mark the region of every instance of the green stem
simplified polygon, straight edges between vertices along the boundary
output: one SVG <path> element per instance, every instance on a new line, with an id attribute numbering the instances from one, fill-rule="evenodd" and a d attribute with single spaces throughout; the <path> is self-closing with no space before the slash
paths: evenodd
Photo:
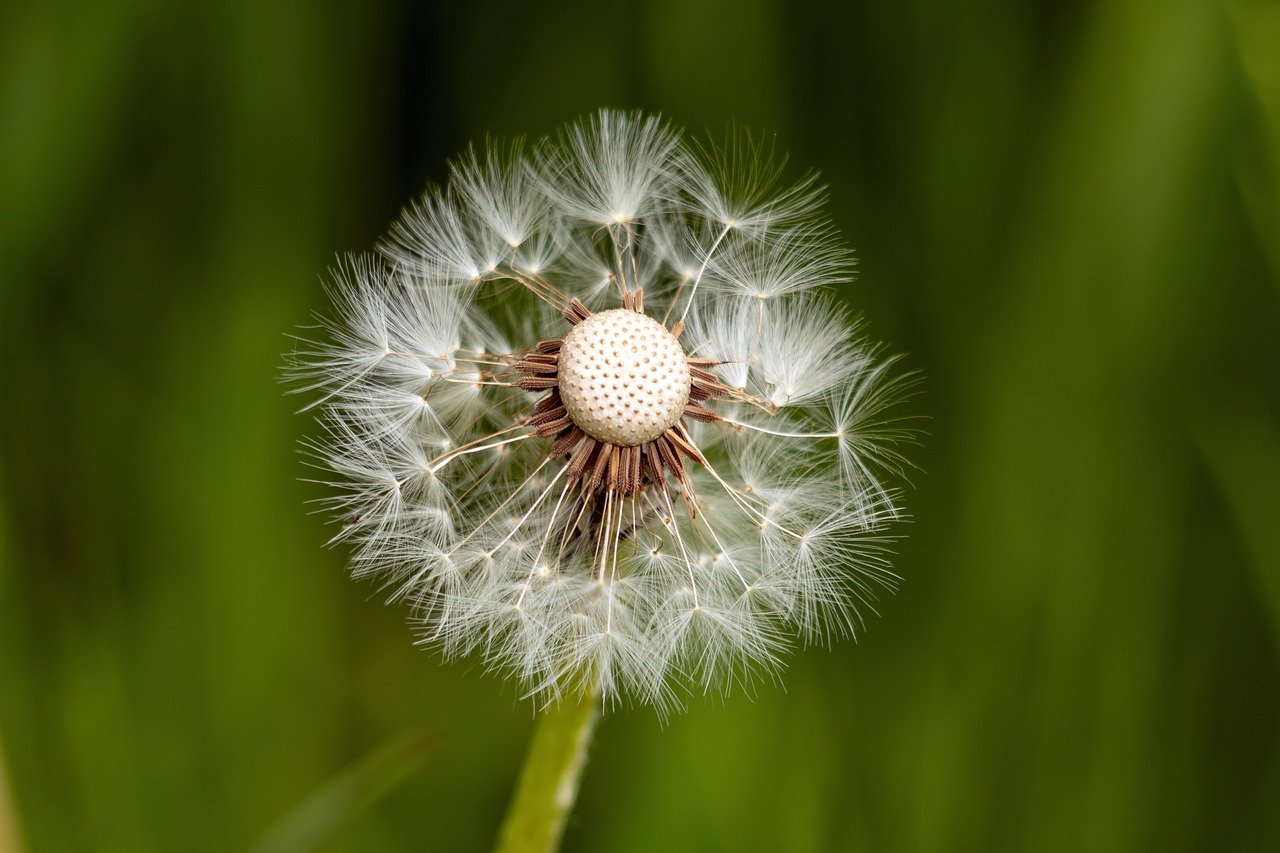
<path id="1" fill-rule="evenodd" d="M 600 714 L 599 701 L 592 693 L 576 700 L 566 700 L 542 713 L 538 718 L 533 736 L 517 786 L 500 832 L 496 848 L 497 853 L 549 853 L 558 849 L 567 819 L 574 805 L 592 736 Z"/>

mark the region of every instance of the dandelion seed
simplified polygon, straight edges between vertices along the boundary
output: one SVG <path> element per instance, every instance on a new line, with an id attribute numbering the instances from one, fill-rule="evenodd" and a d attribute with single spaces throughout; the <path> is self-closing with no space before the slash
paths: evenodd
<path id="1" fill-rule="evenodd" d="M 300 390 L 316 395 L 325 434 L 309 449 L 338 480 L 330 505 L 353 549 L 353 573 L 380 578 L 391 597 L 412 603 L 423 641 L 450 656 L 473 654 L 519 678 L 528 694 L 544 704 L 586 683 L 608 702 L 628 697 L 666 709 L 682 690 L 721 690 L 775 674 L 792 637 L 821 638 L 858 630 L 879 589 L 895 585 L 883 552 L 887 526 L 901 515 L 889 477 L 902 473 L 899 447 L 912 430 L 888 414 L 912 384 L 858 337 L 857 327 L 824 288 L 849 277 L 850 257 L 820 213 L 821 193 L 811 177 L 783 187 L 769 149 L 738 134 L 723 146 L 694 146 L 658 118 L 606 111 L 527 151 L 519 144 L 466 155 L 453 166 L 451 183 L 408 207 L 375 254 L 341 261 L 333 271 L 334 319 L 323 322 L 326 341 L 299 344 L 290 365 Z"/>

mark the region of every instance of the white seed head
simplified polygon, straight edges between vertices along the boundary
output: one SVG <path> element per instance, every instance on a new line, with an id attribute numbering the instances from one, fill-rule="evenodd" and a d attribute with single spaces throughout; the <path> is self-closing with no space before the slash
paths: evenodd
<path id="1" fill-rule="evenodd" d="M 377 578 L 392 599 L 410 605 L 424 644 L 510 673 L 542 704 L 590 683 L 606 702 L 626 697 L 666 709 L 681 692 L 750 688 L 753 672 L 774 676 L 790 640 L 858 631 L 878 589 L 895 587 L 886 547 L 886 529 L 900 514 L 895 480 L 911 430 L 889 411 L 911 386 L 858 332 L 826 286 L 848 279 L 851 259 L 821 211 L 822 195 L 811 177 L 786 187 L 767 147 L 738 136 L 721 146 L 698 145 L 658 118 L 605 111 L 552 139 L 464 156 L 447 184 L 408 207 L 373 255 L 341 262 L 333 272 L 333 314 L 321 343 L 302 342 L 290 357 L 299 390 L 313 393 L 321 431 L 307 449 L 333 481 L 332 509 L 355 576 Z M 667 330 L 679 321 L 686 328 L 679 341 Z"/>
<path id="2" fill-rule="evenodd" d="M 564 339 L 559 358 L 559 390 L 566 412 L 585 433 L 602 442 L 631 447 L 653 441 L 679 420 L 690 395 L 691 377 L 683 349 L 670 332 L 654 319 L 627 309 L 613 309 L 594 314 L 573 328 Z"/>

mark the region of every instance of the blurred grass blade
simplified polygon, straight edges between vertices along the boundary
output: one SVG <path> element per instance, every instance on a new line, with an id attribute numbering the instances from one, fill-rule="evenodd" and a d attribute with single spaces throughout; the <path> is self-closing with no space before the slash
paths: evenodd
<path id="1" fill-rule="evenodd" d="M 415 728 L 391 739 L 337 775 L 291 811 L 252 849 L 256 853 L 290 853 L 313 850 L 343 823 L 362 812 L 418 769 L 438 743 L 437 738 L 424 729 Z"/>
<path id="2" fill-rule="evenodd" d="M 0 744 L 0 850 L 4 853 L 20 853 L 24 848 L 22 844 L 17 817 L 16 809 L 11 798 L 3 749 Z"/>
<path id="3" fill-rule="evenodd" d="M 0 853 L 19 853 L 24 849 L 16 808 L 9 781 L 8 770 L 2 739 L 0 741 Z M 3 601 L 4 587 L 7 578 L 7 519 L 3 502 L 0 502 L 0 601 Z"/>
<path id="4" fill-rule="evenodd" d="M 1241 178 L 1241 188 L 1255 223 L 1260 241 L 1269 254 L 1273 268 L 1280 272 L 1280 52 L 1276 48 L 1280 41 L 1280 4 L 1269 0 L 1232 0 L 1226 4 L 1244 70 L 1253 87 L 1261 112 L 1262 122 L 1259 161 L 1250 163 Z"/>
<path id="5" fill-rule="evenodd" d="M 1197 426 L 1198 439 L 1212 474 L 1216 480 L 1251 555 L 1262 602 L 1267 606 L 1276 647 L 1280 650 L 1280 526 L 1276 522 L 1276 511 L 1280 504 L 1280 427 L 1262 411 L 1240 410 L 1221 415 Z"/>

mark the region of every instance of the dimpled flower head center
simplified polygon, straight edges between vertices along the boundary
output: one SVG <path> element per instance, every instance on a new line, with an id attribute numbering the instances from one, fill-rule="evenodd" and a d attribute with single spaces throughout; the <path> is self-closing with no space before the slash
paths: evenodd
<path id="1" fill-rule="evenodd" d="M 560 356 L 559 390 L 566 412 L 579 428 L 596 440 L 619 446 L 637 446 L 656 439 L 679 420 L 689 400 L 691 376 L 682 347 L 667 329 L 650 317 L 629 310 L 617 309 L 594 314 L 573 328 L 565 338 Z"/>

